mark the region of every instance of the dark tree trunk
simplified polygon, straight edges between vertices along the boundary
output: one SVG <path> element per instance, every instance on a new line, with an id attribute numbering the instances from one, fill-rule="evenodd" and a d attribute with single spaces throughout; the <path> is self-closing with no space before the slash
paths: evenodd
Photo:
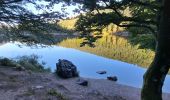
<path id="1" fill-rule="evenodd" d="M 162 100 L 162 88 L 164 81 L 165 78 L 168 72 L 170 65 L 170 0 L 162 0 L 162 2 L 163 8 L 161 9 L 160 18 L 159 31 L 157 39 L 157 43 L 156 54 L 154 59 L 152 63 L 146 72 L 144 76 L 144 81 L 142 90 L 141 95 L 142 100 Z"/>

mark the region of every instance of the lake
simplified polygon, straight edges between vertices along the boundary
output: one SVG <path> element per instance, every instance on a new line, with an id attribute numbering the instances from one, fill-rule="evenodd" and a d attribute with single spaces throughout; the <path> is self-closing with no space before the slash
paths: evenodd
<path id="1" fill-rule="evenodd" d="M 46 62 L 46 66 L 51 68 L 51 69 L 53 72 L 56 68 L 56 64 L 58 61 L 58 59 L 66 59 L 72 62 L 76 65 L 81 77 L 93 78 L 100 79 L 106 79 L 107 76 L 117 76 L 118 78 L 118 83 L 126 85 L 135 87 L 140 88 L 142 87 L 143 75 L 146 70 L 146 69 L 140 67 L 136 65 L 131 64 L 119 61 L 106 58 L 92 54 L 84 52 L 74 49 L 57 46 L 43 47 L 45 48 L 40 47 L 36 48 L 37 47 L 28 47 L 25 45 L 16 42 L 14 43 L 6 43 L 0 44 L 0 56 L 4 57 L 15 58 L 18 56 L 29 55 L 33 54 L 37 55 L 41 57 L 39 60 L 41 63 L 42 61 Z M 170 93 L 170 75 L 167 75 L 163 89 L 164 92 L 166 92 Z M 107 73 L 103 75 L 98 74 L 95 72 L 103 70 L 107 71 Z"/>

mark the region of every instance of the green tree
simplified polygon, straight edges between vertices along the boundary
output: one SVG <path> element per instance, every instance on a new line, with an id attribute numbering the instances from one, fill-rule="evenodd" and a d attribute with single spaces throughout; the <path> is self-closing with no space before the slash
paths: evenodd
<path id="1" fill-rule="evenodd" d="M 79 1 L 79 3 L 83 4 L 83 7 L 84 11 L 87 11 L 87 15 L 81 16 L 81 17 L 77 23 L 77 29 L 81 31 L 83 30 L 86 35 L 90 30 L 90 32 L 94 31 L 99 30 L 104 27 L 105 27 L 111 23 L 115 24 L 120 27 L 132 27 L 143 28 L 147 29 L 152 33 L 153 33 L 157 40 L 156 53 L 155 57 L 152 63 L 145 73 L 144 78 L 143 86 L 141 94 L 141 99 L 144 100 L 162 100 L 162 88 L 164 81 L 165 78 L 168 72 L 170 64 L 170 49 L 169 45 L 170 41 L 170 11 L 169 13 L 170 5 L 170 1 L 168 0 L 74 0 L 76 1 L 74 2 Z M 130 9 L 129 10 L 130 15 L 128 16 L 123 13 L 126 9 Z M 109 11 L 111 12 L 101 12 L 101 10 L 105 10 L 107 9 L 111 10 Z"/>
<path id="2" fill-rule="evenodd" d="M 5 32 L 1 32 L 0 34 L 4 34 L 4 36 L 8 37 L 8 39 L 15 41 L 25 42 L 30 43 L 41 43 L 43 39 L 52 41 L 52 36 L 48 35 L 50 34 L 45 34 L 57 29 L 56 22 L 56 21 L 63 17 L 65 15 L 64 13 L 62 14 L 57 11 L 49 12 L 53 7 L 56 4 L 60 3 L 62 1 L 54 0 L 0 0 L 0 26 L 1 30 L 5 30 Z M 29 5 L 33 5 L 35 7 L 36 11 L 36 12 L 31 10 L 30 9 Z M 35 13 L 37 12 L 41 12 L 42 13 Z M 63 0 L 62 0 L 63 2 L 65 1 Z M 43 2 L 45 3 L 40 3 Z"/>

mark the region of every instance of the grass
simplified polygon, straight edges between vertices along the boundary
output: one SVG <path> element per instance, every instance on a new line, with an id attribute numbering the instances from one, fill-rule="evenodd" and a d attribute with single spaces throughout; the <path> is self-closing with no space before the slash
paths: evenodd
<path id="1" fill-rule="evenodd" d="M 48 95 L 55 96 L 60 100 L 67 100 L 65 96 L 62 94 L 58 92 L 54 89 L 50 89 L 47 93 Z"/>
<path id="2" fill-rule="evenodd" d="M 149 49 L 140 49 L 139 46 L 141 45 L 134 45 L 130 44 L 128 40 L 127 39 L 115 36 L 104 36 L 104 37 L 100 39 L 95 42 L 95 46 L 96 47 L 92 48 L 88 46 L 80 47 L 80 43 L 84 42 L 83 41 L 83 39 L 73 38 L 75 39 L 68 39 L 61 42 L 58 45 L 65 47 L 78 49 L 84 51 L 92 53 L 97 55 L 102 56 L 113 59 L 118 60 L 119 60 L 130 63 L 139 65 L 140 66 L 144 67 L 148 67 L 152 61 L 154 57 L 155 54 L 154 51 L 153 51 Z"/>

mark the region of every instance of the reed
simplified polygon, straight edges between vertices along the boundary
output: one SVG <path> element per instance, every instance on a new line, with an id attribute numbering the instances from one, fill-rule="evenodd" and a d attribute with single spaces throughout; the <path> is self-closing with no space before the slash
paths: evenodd
<path id="1" fill-rule="evenodd" d="M 116 60 L 120 60 L 126 62 L 139 65 L 140 66 L 144 67 L 148 67 L 153 60 L 155 54 L 154 51 L 153 51 L 149 49 L 141 49 L 140 50 L 139 45 L 133 45 L 129 43 L 127 39 L 121 37 L 110 35 L 108 36 L 104 36 L 100 39 L 95 42 L 95 47 L 93 48 L 86 45 L 82 47 L 80 47 L 80 43 L 84 42 L 83 41 L 83 39 L 76 38 L 72 39 L 68 39 L 61 41 L 63 42 L 58 43 L 58 45 L 69 48 L 73 48 L 81 50 L 87 52 L 95 54 L 101 56 L 109 58 Z"/>

